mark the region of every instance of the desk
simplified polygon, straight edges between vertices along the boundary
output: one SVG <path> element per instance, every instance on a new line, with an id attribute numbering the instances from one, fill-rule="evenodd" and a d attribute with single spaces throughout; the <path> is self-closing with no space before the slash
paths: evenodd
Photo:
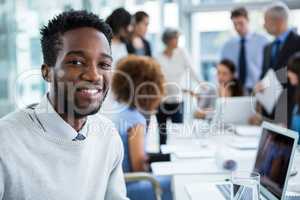
<path id="1" fill-rule="evenodd" d="M 213 182 L 222 181 L 226 179 L 230 178 L 230 174 L 193 174 L 184 174 L 178 175 L 178 174 L 173 176 L 172 181 L 173 192 L 174 198 L 176 200 L 190 200 L 187 193 L 185 188 L 187 184 L 195 184 L 207 182 Z M 288 192 L 292 191 L 295 186 L 299 189 L 300 179 L 300 174 L 299 170 L 297 176 L 293 177 L 290 178 L 287 189 Z M 300 168 L 300 153 L 298 152 L 295 157 L 295 161 L 294 163 L 297 167 L 298 171 Z"/>
<path id="2" fill-rule="evenodd" d="M 234 148 L 230 146 L 230 142 L 248 142 L 249 140 L 258 141 L 259 137 L 243 137 L 235 135 L 232 131 L 226 132 L 226 131 L 222 134 L 218 134 L 208 137 L 202 137 L 202 139 L 191 134 L 180 135 L 180 136 L 173 134 L 168 136 L 167 146 L 163 147 L 171 152 L 171 162 L 155 163 L 151 164 L 154 175 L 172 175 L 172 183 L 174 199 L 177 200 L 187 200 L 189 199 L 185 190 L 185 185 L 197 182 L 217 181 L 221 181 L 227 178 L 230 178 L 230 172 L 223 169 L 222 166 L 222 160 L 227 159 L 234 159 L 237 163 L 238 167 L 237 170 L 242 171 L 252 171 L 256 154 L 256 149 L 248 150 L 243 150 Z M 193 157 L 181 158 L 175 155 L 179 152 L 205 151 L 208 148 L 214 151 L 214 156 L 210 158 Z M 300 183 L 300 176 L 298 171 L 297 176 L 290 179 L 289 188 L 293 185 Z M 295 165 L 300 169 L 300 154 L 296 153 Z"/>

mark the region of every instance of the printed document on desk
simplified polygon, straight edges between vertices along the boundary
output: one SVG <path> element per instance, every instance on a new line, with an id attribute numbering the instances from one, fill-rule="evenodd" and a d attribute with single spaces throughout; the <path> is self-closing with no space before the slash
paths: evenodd
<path id="1" fill-rule="evenodd" d="M 215 182 L 203 182 L 199 183 L 199 182 L 188 184 L 185 187 L 185 189 L 188 195 L 190 200 L 199 200 L 199 197 L 205 197 L 205 199 L 214 200 L 225 200 L 227 199 L 217 187 L 217 185 L 228 185 L 229 190 L 231 188 L 231 184 L 228 184 L 230 183 L 224 181 L 224 182 L 217 183 Z M 229 195 L 229 200 L 230 198 L 230 193 Z"/>
<path id="2" fill-rule="evenodd" d="M 259 137 L 262 131 L 262 128 L 259 126 L 255 126 L 243 125 L 239 125 L 238 127 L 237 125 L 235 131 L 237 135 L 241 136 L 250 137 Z"/>
<path id="3" fill-rule="evenodd" d="M 199 160 L 193 160 L 182 162 L 155 162 L 151 164 L 152 171 L 154 175 L 163 175 L 194 174 L 218 174 L 223 173 L 225 172 L 217 167 L 215 159 L 201 159 Z"/>

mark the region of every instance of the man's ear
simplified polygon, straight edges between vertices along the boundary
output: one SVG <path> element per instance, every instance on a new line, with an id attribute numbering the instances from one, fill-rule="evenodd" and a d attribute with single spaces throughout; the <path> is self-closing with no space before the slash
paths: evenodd
<path id="1" fill-rule="evenodd" d="M 48 82 L 52 82 L 53 78 L 53 67 L 48 66 L 50 65 L 45 64 L 44 63 L 41 67 L 42 76 L 44 80 Z"/>

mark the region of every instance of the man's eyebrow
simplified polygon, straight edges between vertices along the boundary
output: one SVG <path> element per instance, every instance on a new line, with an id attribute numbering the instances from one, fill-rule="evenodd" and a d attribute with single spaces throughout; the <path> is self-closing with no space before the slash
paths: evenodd
<path id="1" fill-rule="evenodd" d="M 74 54 L 78 55 L 83 56 L 85 55 L 83 51 L 71 51 L 66 54 L 67 56 L 70 55 Z"/>
<path id="2" fill-rule="evenodd" d="M 112 62 L 113 59 L 111 55 L 105 53 L 101 53 L 101 55 L 102 57 L 110 59 Z"/>
<path id="3" fill-rule="evenodd" d="M 76 55 L 83 56 L 86 54 L 84 52 L 80 50 L 75 50 L 77 51 L 71 51 L 66 54 L 66 56 L 74 54 Z M 111 60 L 112 62 L 113 59 L 111 55 L 104 53 L 99 54 L 101 55 L 101 57 L 107 58 Z"/>

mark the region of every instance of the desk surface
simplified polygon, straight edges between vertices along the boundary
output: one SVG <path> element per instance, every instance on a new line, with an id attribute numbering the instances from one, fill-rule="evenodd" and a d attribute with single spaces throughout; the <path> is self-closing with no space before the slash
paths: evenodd
<path id="1" fill-rule="evenodd" d="M 171 162 L 153 163 L 151 166 L 155 175 L 173 175 L 172 182 L 172 187 L 175 200 L 189 200 L 188 196 L 184 188 L 188 184 L 199 182 L 216 181 L 222 181 L 227 178 L 230 178 L 230 173 L 222 168 L 223 161 L 227 159 L 234 159 L 237 163 L 238 167 L 237 170 L 242 171 L 252 171 L 256 153 L 256 149 L 248 150 L 243 150 L 230 146 L 230 143 L 246 143 L 250 141 L 258 141 L 259 137 L 259 133 L 256 137 L 250 136 L 243 136 L 237 135 L 232 132 L 226 132 L 219 133 L 209 137 L 201 137 L 190 134 L 179 135 L 173 134 L 168 136 L 167 146 L 164 146 L 165 150 L 169 150 L 171 154 Z M 209 152 L 214 151 L 214 157 L 200 157 L 194 156 L 181 157 L 177 154 L 190 154 L 193 152 L 202 152 L 205 151 Z M 290 179 L 288 189 L 300 183 L 300 170 L 297 175 Z M 300 169 L 300 153 L 297 152 L 294 164 Z M 184 129 L 178 129 L 178 133 Z"/>

